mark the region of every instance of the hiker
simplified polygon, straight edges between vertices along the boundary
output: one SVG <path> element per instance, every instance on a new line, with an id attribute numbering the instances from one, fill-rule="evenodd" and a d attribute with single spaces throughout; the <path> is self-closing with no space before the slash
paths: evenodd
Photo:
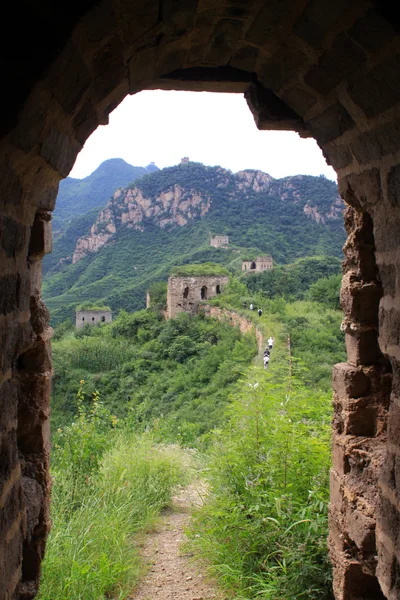
<path id="1" fill-rule="evenodd" d="M 270 356 L 270 352 L 268 348 L 266 348 L 264 352 L 264 357 L 267 356 L 269 357 Z"/>
<path id="2" fill-rule="evenodd" d="M 252 310 L 254 309 L 254 308 L 253 304 L 251 303 L 249 307 L 251 311 Z"/>
<path id="3" fill-rule="evenodd" d="M 243 304 L 243 308 L 246 309 L 247 307 L 247 301 L 244 301 Z"/>
<path id="4" fill-rule="evenodd" d="M 261 308 L 259 308 L 258 311 L 258 315 L 260 318 L 263 312 Z"/>
<path id="5" fill-rule="evenodd" d="M 264 369 L 267 369 L 268 367 L 269 362 L 270 360 L 270 356 L 268 355 L 264 355 L 264 360 L 263 358 L 264 365 Z"/>
<path id="6" fill-rule="evenodd" d="M 271 336 L 270 336 L 267 343 L 268 343 L 268 346 L 270 350 L 271 350 L 274 344 L 274 338 Z"/>

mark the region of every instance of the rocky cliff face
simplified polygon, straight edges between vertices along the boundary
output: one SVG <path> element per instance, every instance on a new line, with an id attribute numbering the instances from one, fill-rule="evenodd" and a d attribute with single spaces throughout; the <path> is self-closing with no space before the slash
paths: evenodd
<path id="1" fill-rule="evenodd" d="M 194 190 L 186 191 L 179 185 L 174 185 L 173 188 L 162 192 L 154 198 L 148 197 L 138 187 L 120 189 L 116 191 L 104 210 L 100 212 L 96 221 L 92 227 L 88 236 L 81 237 L 78 241 L 71 262 L 76 263 L 88 254 L 97 251 L 111 240 L 119 227 L 124 226 L 142 231 L 144 231 L 144 224 L 150 220 L 162 228 L 175 225 L 180 226 L 187 224 L 189 220 L 204 216 L 208 211 L 211 205 L 210 197 Z"/>
<path id="2" fill-rule="evenodd" d="M 266 173 L 255 170 L 245 170 L 234 174 L 230 171 L 219 167 L 208 167 L 194 163 L 195 166 L 185 165 L 171 168 L 155 173 L 140 181 L 134 186 L 117 189 L 104 210 L 100 212 L 88 235 L 79 238 L 71 262 L 76 263 L 88 254 L 96 252 L 105 245 L 111 243 L 120 228 L 125 227 L 143 231 L 149 222 L 161 228 L 185 226 L 192 219 L 200 219 L 208 214 L 212 217 L 213 201 L 218 194 L 224 193 L 225 202 L 229 203 L 234 200 L 246 203 L 254 200 L 255 195 L 263 202 L 268 202 L 268 196 L 278 197 L 284 203 L 300 205 L 306 216 L 321 224 L 325 224 L 329 220 L 342 219 L 343 203 L 337 192 L 332 193 L 332 189 L 327 193 L 326 188 L 336 185 L 321 178 L 300 175 L 277 180 Z"/>

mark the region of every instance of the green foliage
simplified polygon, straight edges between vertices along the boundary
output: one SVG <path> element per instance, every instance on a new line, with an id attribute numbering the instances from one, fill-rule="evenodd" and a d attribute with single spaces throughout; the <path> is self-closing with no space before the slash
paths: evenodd
<path id="1" fill-rule="evenodd" d="M 150 307 L 160 310 L 166 309 L 167 299 L 167 282 L 156 282 L 151 285 L 149 290 L 150 298 Z"/>
<path id="2" fill-rule="evenodd" d="M 304 299 L 311 285 L 320 279 L 332 276 L 337 278 L 330 281 L 338 281 L 337 277 L 341 271 L 341 262 L 337 257 L 322 256 L 320 257 L 308 257 L 299 259 L 292 264 L 276 266 L 273 270 L 251 274 L 246 277 L 246 283 L 250 292 L 254 292 L 261 291 L 266 297 L 273 298 L 277 296 L 282 296 L 288 299 Z M 333 304 L 328 305 L 333 308 L 340 308 Z M 320 301 L 316 298 L 309 296 L 309 299 Z"/>
<path id="3" fill-rule="evenodd" d="M 207 262 L 200 264 L 191 264 L 180 266 L 175 266 L 171 272 L 171 276 L 180 276 L 184 277 L 197 276 L 229 276 L 230 274 L 228 270 L 220 265 Z"/>
<path id="4" fill-rule="evenodd" d="M 95 311 L 110 311 L 111 313 L 111 308 L 108 306 L 100 304 L 95 302 L 89 301 L 85 301 L 76 307 L 77 312 L 78 311 L 86 310 Z"/>
<path id="5" fill-rule="evenodd" d="M 307 294 L 307 298 L 312 301 L 322 303 L 326 305 L 330 308 L 336 309 L 340 309 L 340 297 L 341 275 L 337 274 L 338 275 L 333 275 L 319 279 L 312 285 L 310 287 Z"/>
<path id="6" fill-rule="evenodd" d="M 89 327 L 67 335 L 53 344 L 54 364 L 53 420 L 57 424 L 63 424 L 71 418 L 74 408 L 74 399 L 77 380 L 84 379 L 89 393 L 97 389 L 106 400 L 107 407 L 119 417 L 132 416 L 140 429 L 145 427 L 161 418 L 161 424 L 156 425 L 165 440 L 183 440 L 182 423 L 185 422 L 185 443 L 196 443 L 197 438 L 206 433 L 221 421 L 230 393 L 257 351 L 254 336 L 244 336 L 236 329 L 227 324 L 199 317 L 191 318 L 184 312 L 176 319 L 164 322 L 157 311 L 144 310 L 130 314 L 123 311 L 112 323 L 99 328 Z M 190 430 L 191 438 L 187 437 Z"/>
<path id="7" fill-rule="evenodd" d="M 186 478 L 184 465 L 187 461 L 178 448 L 157 446 L 150 434 L 139 436 L 131 432 L 126 424 L 120 423 L 101 406 L 98 395 L 94 396 L 90 410 L 85 409 L 84 394 L 82 386 L 78 393 L 78 414 L 73 424 L 56 433 L 53 453 L 52 470 L 53 483 L 52 528 L 47 545 L 38 600 L 97 600 L 104 598 L 127 599 L 136 583 L 140 572 L 138 549 L 132 542 L 134 535 L 150 524 L 162 508 L 169 503 L 174 486 Z"/>
<path id="8" fill-rule="evenodd" d="M 315 394 L 294 378 L 286 377 L 281 369 L 275 378 L 254 369 L 229 410 L 230 420 L 223 429 L 214 433 L 214 443 L 207 473 L 211 486 L 209 500 L 198 512 L 192 527 L 191 546 L 213 563 L 212 571 L 226 588 L 235 590 L 236 597 L 294 600 L 305 596 L 314 600 L 327 600 L 333 598 L 330 582 L 330 571 L 326 549 L 329 452 L 330 399 L 327 395 Z"/>

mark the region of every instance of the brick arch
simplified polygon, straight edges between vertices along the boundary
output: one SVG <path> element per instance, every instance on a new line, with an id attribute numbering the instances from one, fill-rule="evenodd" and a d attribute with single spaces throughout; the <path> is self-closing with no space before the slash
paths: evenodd
<path id="1" fill-rule="evenodd" d="M 15 2 L 15 14 L 3 21 L 9 30 L 14 23 L 18 45 L 3 76 L 5 108 L 1 113 L 0 197 L 1 201 L 0 360 L 1 447 L 0 498 L 0 588 L 7 598 L 29 599 L 35 596 L 48 526 L 48 455 L 49 451 L 48 406 L 51 372 L 50 336 L 47 311 L 40 298 L 42 257 L 51 247 L 50 220 L 60 179 L 68 174 L 83 143 L 127 94 L 152 88 L 243 92 L 259 129 L 291 129 L 303 136 L 313 136 L 338 174 L 340 190 L 349 206 L 346 213 L 347 232 L 342 293 L 348 362 L 334 369 L 335 415 L 334 419 L 330 549 L 334 567 L 336 600 L 347 600 L 366 595 L 370 598 L 397 598 L 399 593 L 398 536 L 400 526 L 398 509 L 399 363 L 398 257 L 400 176 L 398 59 L 400 43 L 392 25 L 394 16 L 379 12 L 371 2 L 338 3 L 328 9 L 325 0 L 272 0 L 268 2 L 237 0 L 172 2 L 164 1 L 86 0 L 79 3 L 61 1 L 45 15 L 31 3 L 30 13 L 22 13 Z M 388 427 L 386 421 L 391 389 L 391 365 L 394 377 Z"/>

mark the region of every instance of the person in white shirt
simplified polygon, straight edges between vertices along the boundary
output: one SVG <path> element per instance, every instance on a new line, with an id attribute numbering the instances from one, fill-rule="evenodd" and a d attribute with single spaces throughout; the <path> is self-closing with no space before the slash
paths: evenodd
<path id="1" fill-rule="evenodd" d="M 274 339 L 271 335 L 268 340 L 268 345 L 269 349 L 273 349 L 272 348 L 274 344 Z"/>
<path id="2" fill-rule="evenodd" d="M 268 367 L 269 362 L 270 360 L 270 356 L 268 355 L 264 355 L 264 369 L 267 369 Z"/>
<path id="3" fill-rule="evenodd" d="M 253 310 L 254 308 L 253 304 L 251 303 L 249 308 L 251 309 L 249 310 Z"/>

